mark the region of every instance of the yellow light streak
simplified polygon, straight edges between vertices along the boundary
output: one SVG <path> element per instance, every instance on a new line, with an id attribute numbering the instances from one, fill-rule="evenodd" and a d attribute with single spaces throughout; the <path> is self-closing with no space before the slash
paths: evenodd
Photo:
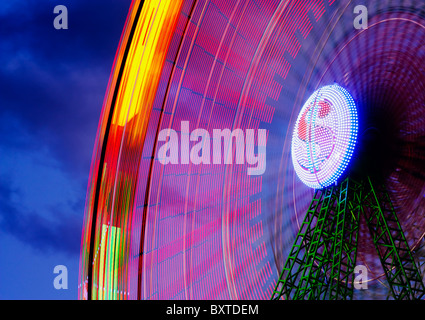
<path id="1" fill-rule="evenodd" d="M 113 118 L 113 124 L 123 126 L 137 114 L 141 114 L 147 117 L 149 114 L 154 100 L 166 54 L 183 1 L 157 0 L 146 1 L 142 9 L 141 15 L 138 21 L 128 55 L 117 97 L 116 108 Z M 145 127 L 148 121 L 144 121 Z"/>

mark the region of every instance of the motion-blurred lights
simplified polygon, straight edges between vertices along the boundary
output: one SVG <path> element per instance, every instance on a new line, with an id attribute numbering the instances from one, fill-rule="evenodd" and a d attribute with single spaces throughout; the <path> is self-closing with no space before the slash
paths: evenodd
<path id="1" fill-rule="evenodd" d="M 292 141 L 292 159 L 295 170 L 301 181 L 308 186 L 315 189 L 320 189 L 336 183 L 346 169 L 350 161 L 356 145 L 358 130 L 358 120 L 357 109 L 354 100 L 348 91 L 339 85 L 330 85 L 321 88 L 313 93 L 302 108 L 295 125 Z"/>

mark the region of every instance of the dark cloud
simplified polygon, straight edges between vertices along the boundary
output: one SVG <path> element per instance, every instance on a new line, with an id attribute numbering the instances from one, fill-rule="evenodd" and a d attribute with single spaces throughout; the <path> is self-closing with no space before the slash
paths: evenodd
<path id="1" fill-rule="evenodd" d="M 0 154 L 2 154 L 2 160 L 0 164 L 0 230 L 29 245 L 38 252 L 51 253 L 65 253 L 73 255 L 78 254 L 82 227 L 86 186 L 85 179 L 76 177 L 69 173 L 64 165 L 53 156 L 48 147 L 35 139 L 26 129 L 22 127 L 20 122 L 12 117 L 0 119 L 0 133 L 11 132 L 16 134 L 5 135 L 6 140 L 0 146 Z"/>
<path id="2" fill-rule="evenodd" d="M 46 253 L 56 252 L 61 252 L 73 255 L 79 255 L 82 224 L 82 218 L 76 215 L 67 215 L 60 213 L 59 208 L 52 208 L 50 215 L 55 217 L 53 220 L 49 219 L 35 210 L 31 212 L 24 212 L 19 210 L 16 206 L 12 205 L 14 197 L 19 197 L 19 190 L 13 190 L 10 186 L 10 184 L 0 183 L 0 227 L 2 231 L 13 235 L 22 241 L 33 247 L 36 251 Z"/>
<path id="3" fill-rule="evenodd" d="M 2 156 L 0 164 L 0 228 L 38 250 L 79 254 L 85 195 L 92 153 L 101 109 L 113 62 L 131 0 L 78 1 L 64 0 L 59 3 L 68 7 L 69 30 L 56 30 L 53 26 L 55 1 L 21 0 L 17 1 L 4 1 L 0 3 L 0 89 L 0 152 Z"/>
<path id="4" fill-rule="evenodd" d="M 103 100 L 115 54 L 129 7 L 130 1 L 61 1 L 68 8 L 69 30 L 56 30 L 53 26 L 55 3 L 47 1 L 19 1 L 4 11 L 8 14 L 0 14 L 0 58 L 2 62 L 0 66 L 0 98 L 1 112 L 9 112 L 19 117 L 35 136 L 49 144 L 61 159 L 76 170 L 86 170 L 91 159 L 81 155 L 91 154 Z"/>

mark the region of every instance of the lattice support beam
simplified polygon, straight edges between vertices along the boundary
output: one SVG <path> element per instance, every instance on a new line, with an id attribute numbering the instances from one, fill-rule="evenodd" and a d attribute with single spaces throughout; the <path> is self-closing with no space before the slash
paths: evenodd
<path id="1" fill-rule="evenodd" d="M 415 262 L 407 241 L 405 237 L 388 194 L 383 186 L 374 187 L 370 177 L 368 179 L 367 193 L 363 200 L 363 210 L 372 238 L 392 292 L 394 299 L 399 300 L 408 300 L 425 298 L 425 288 L 420 274 Z"/>
<path id="2" fill-rule="evenodd" d="M 329 287 L 329 295 L 326 297 L 331 300 L 341 299 L 346 300 L 353 298 L 353 292 L 354 270 L 356 265 L 357 251 L 357 245 L 359 232 L 362 192 L 362 184 L 357 182 L 352 179 L 346 179 L 341 185 L 338 216 L 338 220 L 335 231 L 334 240 Z"/>
<path id="3" fill-rule="evenodd" d="M 308 254 L 318 220 L 322 218 L 325 213 L 322 209 L 323 205 L 327 200 L 332 192 L 332 189 L 326 189 L 324 190 L 316 190 L 296 238 L 294 243 L 291 249 L 273 293 L 272 299 L 292 299 L 294 294 L 298 287 L 300 277 L 304 271 L 306 263 L 306 258 Z"/>
<path id="4" fill-rule="evenodd" d="M 325 198 L 325 202 L 321 209 L 324 213 L 321 221 L 319 218 L 313 237 L 313 242 L 311 243 L 304 267 L 304 271 L 299 283 L 298 288 L 293 299 L 301 300 L 310 299 L 316 299 L 321 287 L 327 285 L 328 281 L 325 270 L 329 265 L 329 259 L 331 253 L 336 217 L 338 211 L 339 191 L 339 187 L 329 188 Z"/>
<path id="5" fill-rule="evenodd" d="M 425 290 L 423 282 L 395 212 L 388 194 L 383 186 L 374 187 L 370 178 L 359 182 L 348 178 L 338 185 L 315 191 L 314 196 L 296 238 L 273 293 L 272 299 L 308 299 L 321 300 L 352 299 L 354 290 L 354 271 L 356 264 L 360 219 L 360 213 L 364 215 L 375 246 L 380 259 L 393 295 L 394 299 L 419 299 L 425 297 Z"/>

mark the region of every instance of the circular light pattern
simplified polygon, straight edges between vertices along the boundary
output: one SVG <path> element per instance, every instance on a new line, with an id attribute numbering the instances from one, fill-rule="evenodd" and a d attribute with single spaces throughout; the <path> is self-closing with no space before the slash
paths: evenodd
<path id="1" fill-rule="evenodd" d="M 351 158 L 357 141 L 358 125 L 358 119 L 356 106 L 354 100 L 347 90 L 338 85 L 329 85 L 321 88 L 313 93 L 302 108 L 295 125 L 292 141 L 292 160 L 296 173 L 303 183 L 312 188 L 319 189 L 326 187 L 336 182 L 344 172 L 348 165 Z"/>

